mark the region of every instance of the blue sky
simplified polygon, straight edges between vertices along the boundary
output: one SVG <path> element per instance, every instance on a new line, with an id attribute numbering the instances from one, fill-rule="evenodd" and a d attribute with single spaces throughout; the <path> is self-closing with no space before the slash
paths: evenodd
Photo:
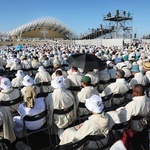
<path id="1" fill-rule="evenodd" d="M 95 28 L 99 27 L 99 24 L 109 24 L 103 21 L 103 15 L 106 15 L 109 11 L 113 13 L 118 9 L 121 10 L 130 11 L 133 16 L 133 23 L 131 23 L 135 31 L 139 37 L 145 34 L 150 34 L 150 0 L 1 0 L 0 17 L 0 31 L 8 31 L 26 23 L 39 18 L 44 17 L 51 17 L 55 18 L 64 23 L 72 29 L 75 33 L 79 34 L 88 31 L 88 28 Z"/>

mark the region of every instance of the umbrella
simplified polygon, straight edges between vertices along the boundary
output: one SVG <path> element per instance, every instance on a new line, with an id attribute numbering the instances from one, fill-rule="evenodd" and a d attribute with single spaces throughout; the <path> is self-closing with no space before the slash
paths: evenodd
<path id="1" fill-rule="evenodd" d="M 92 54 L 82 53 L 78 54 L 76 54 L 72 55 L 67 58 L 67 63 L 68 61 L 69 66 L 71 66 L 83 69 L 84 70 L 99 69 L 104 66 L 103 62 L 96 56 Z"/>
<path id="2" fill-rule="evenodd" d="M 15 50 L 17 51 L 22 49 L 23 48 L 22 45 L 21 46 L 20 44 L 16 46 Z"/>

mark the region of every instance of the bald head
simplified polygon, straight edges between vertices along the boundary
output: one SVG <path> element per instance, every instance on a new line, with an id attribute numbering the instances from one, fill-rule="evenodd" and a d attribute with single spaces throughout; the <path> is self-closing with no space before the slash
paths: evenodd
<path id="1" fill-rule="evenodd" d="M 143 96 L 144 94 L 145 89 L 143 85 L 139 84 L 136 84 L 133 88 L 133 95 L 136 96 Z"/>

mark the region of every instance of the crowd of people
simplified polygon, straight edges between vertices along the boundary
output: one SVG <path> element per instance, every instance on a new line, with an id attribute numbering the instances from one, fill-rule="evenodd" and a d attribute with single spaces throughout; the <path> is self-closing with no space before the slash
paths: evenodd
<path id="1" fill-rule="evenodd" d="M 133 116 L 139 115 L 145 117 L 138 121 L 131 121 L 131 127 L 134 132 L 141 132 L 148 124 L 150 108 L 149 90 L 150 78 L 150 53 L 148 45 L 144 43 L 135 43 L 125 46 L 113 46 L 109 47 L 68 44 L 58 44 L 28 45 L 24 44 L 20 50 L 16 50 L 14 46 L 5 46 L 1 47 L 0 55 L 0 102 L 21 99 L 18 103 L 11 106 L 0 106 L 0 124 L 3 128 L 3 136 L 12 142 L 16 142 L 16 138 L 21 138 L 25 136 L 23 131 L 24 127 L 23 120 L 24 116 L 29 115 L 36 115 L 47 109 L 47 120 L 43 119 L 33 122 L 26 122 L 26 128 L 32 130 L 38 129 L 47 121 L 51 129 L 51 134 L 58 135 L 61 145 L 71 142 L 74 142 L 82 139 L 88 135 L 103 135 L 107 138 L 102 142 L 101 146 L 106 144 L 112 127 L 117 123 L 122 123 L 131 120 Z M 103 68 L 90 70 L 84 70 L 75 66 L 70 66 L 67 61 L 67 58 L 72 55 L 81 53 L 92 54 L 103 60 Z M 93 149 L 98 145 L 89 143 L 85 145 L 88 148 Z M 132 101 L 127 101 L 127 92 L 132 89 L 132 92 L 129 96 L 131 97 Z M 102 98 L 112 95 L 111 99 L 105 103 Z M 81 117 L 87 114 L 89 117 L 81 123 Z M 126 149 L 122 142 L 117 145 L 122 147 L 119 149 Z M 78 125 L 73 125 L 77 120 L 79 120 Z M 120 97 L 114 97 L 118 94 L 123 95 Z M 48 95 L 45 96 L 41 95 L 44 93 Z M 124 106 L 120 105 L 126 102 Z M 110 111 L 106 111 L 108 107 Z M 110 109 L 116 107 L 116 109 Z M 17 116 L 15 112 L 18 112 Z"/>

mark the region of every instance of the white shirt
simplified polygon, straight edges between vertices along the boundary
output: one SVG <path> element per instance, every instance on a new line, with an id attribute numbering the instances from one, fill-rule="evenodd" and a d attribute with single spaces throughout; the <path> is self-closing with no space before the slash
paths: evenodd
<path id="1" fill-rule="evenodd" d="M 21 116 L 21 120 L 23 121 L 23 117 L 27 115 L 32 115 L 32 116 L 40 113 L 44 111 L 45 109 L 45 103 L 43 99 L 44 98 L 39 98 L 35 100 L 35 103 L 33 108 L 29 108 L 24 106 L 24 103 L 20 104 L 18 108 L 18 111 Z M 26 125 L 27 129 L 34 130 L 39 129 L 45 122 L 45 118 L 35 121 L 31 122 L 30 120 L 30 122 L 26 122 Z"/>

